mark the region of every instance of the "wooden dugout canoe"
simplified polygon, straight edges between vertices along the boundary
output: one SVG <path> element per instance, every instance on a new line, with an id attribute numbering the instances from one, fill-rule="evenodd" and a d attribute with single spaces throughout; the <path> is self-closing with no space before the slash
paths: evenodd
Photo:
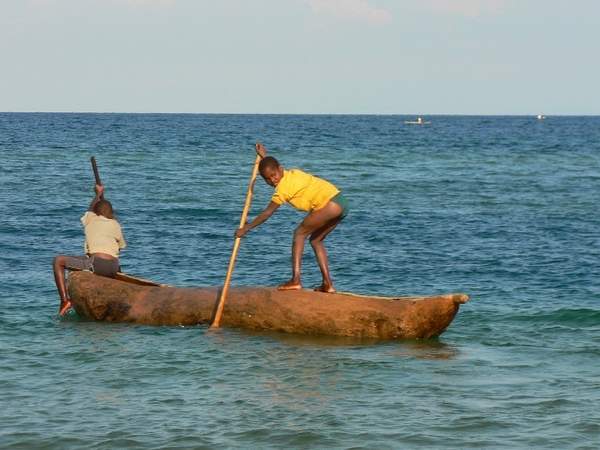
<path id="1" fill-rule="evenodd" d="M 460 305 L 468 301 L 468 296 L 464 294 L 451 294 L 426 297 L 373 297 L 343 293 L 327 294 L 308 290 L 292 291 L 280 291 L 271 287 L 241 287 L 230 289 L 221 322 L 221 326 L 314 335 L 327 335 L 387 339 L 416 338 L 428 338 L 440 335 L 450 324 L 458 311 Z M 157 325 L 187 325 L 210 324 L 214 315 L 220 288 L 179 288 L 156 284 L 124 275 L 114 279 L 97 276 L 89 272 L 72 272 L 69 278 L 68 289 L 73 306 L 79 315 L 98 321 L 123 322 Z"/>

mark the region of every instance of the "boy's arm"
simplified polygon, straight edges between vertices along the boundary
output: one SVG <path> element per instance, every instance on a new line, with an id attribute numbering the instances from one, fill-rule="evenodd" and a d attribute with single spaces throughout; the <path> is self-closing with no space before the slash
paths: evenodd
<path id="1" fill-rule="evenodd" d="M 94 210 L 95 205 L 102 199 L 103 199 L 104 187 L 105 186 L 96 184 L 94 189 L 96 194 L 94 198 L 90 204 L 88 210 L 93 212 Z"/>
<path id="2" fill-rule="evenodd" d="M 244 236 L 247 232 L 263 223 L 279 208 L 280 204 L 271 201 L 267 207 L 251 222 L 236 230 L 235 235 L 236 238 L 240 238 Z"/>
<path id="3" fill-rule="evenodd" d="M 257 142 L 255 146 L 257 154 L 262 158 L 265 158 L 267 151 L 265 146 L 259 142 Z"/>

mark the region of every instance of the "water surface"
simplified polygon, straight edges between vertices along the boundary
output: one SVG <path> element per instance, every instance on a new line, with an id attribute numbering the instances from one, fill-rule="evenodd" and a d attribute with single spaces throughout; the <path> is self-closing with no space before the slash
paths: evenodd
<path id="1" fill-rule="evenodd" d="M 5 114 L 0 114 L 0 270 L 4 287 L 0 295 L 0 448 L 42 449 L 341 448 L 529 448 L 594 449 L 600 443 L 600 276 L 600 215 L 600 117 L 466 117 L 432 116 L 430 126 L 405 126 L 403 116 L 178 115 L 166 114 Z M 436 340 L 383 342 L 297 336 L 223 329 L 213 334 L 204 327 L 154 327 L 89 322 L 73 316 L 61 321 L 56 317 L 58 299 L 50 270 L 54 254 L 80 254 L 83 248 L 79 219 L 94 194 L 89 157 L 95 155 L 110 199 L 123 226 L 129 246 L 121 258 L 124 270 L 144 277 L 181 286 L 220 285 L 223 281 L 254 157 L 252 145 L 259 138 L 286 167 L 299 167 L 336 183 L 351 201 L 352 213 L 327 239 L 332 274 L 339 290 L 386 295 L 421 295 L 464 291 L 471 296 L 445 334 Z M 243 239 L 233 280 L 236 285 L 273 285 L 289 278 L 291 233 L 303 215 L 282 207 L 273 218 Z M 305 286 L 320 284 L 319 270 L 307 245 L 304 262 Z M 272 188 L 258 181 L 251 216 L 257 214 L 269 201 Z"/>

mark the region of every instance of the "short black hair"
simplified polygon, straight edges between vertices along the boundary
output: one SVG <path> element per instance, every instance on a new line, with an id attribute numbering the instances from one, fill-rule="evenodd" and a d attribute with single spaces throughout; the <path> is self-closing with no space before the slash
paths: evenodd
<path id="1" fill-rule="evenodd" d="M 262 174 L 265 169 L 268 168 L 278 168 L 280 165 L 278 161 L 278 160 L 273 157 L 269 156 L 267 156 L 261 160 L 259 164 L 259 172 Z"/>
<path id="2" fill-rule="evenodd" d="M 114 215 L 111 203 L 107 200 L 103 199 L 99 201 L 94 205 L 94 212 L 95 214 L 103 216 L 109 219 L 113 219 Z"/>

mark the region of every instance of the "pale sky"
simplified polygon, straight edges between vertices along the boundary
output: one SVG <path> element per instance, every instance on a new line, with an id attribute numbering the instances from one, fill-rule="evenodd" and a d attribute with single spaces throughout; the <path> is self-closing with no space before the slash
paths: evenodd
<path id="1" fill-rule="evenodd" d="M 593 0 L 0 0 L 0 111 L 267 113 L 429 114 L 600 114 L 600 1 Z"/>

